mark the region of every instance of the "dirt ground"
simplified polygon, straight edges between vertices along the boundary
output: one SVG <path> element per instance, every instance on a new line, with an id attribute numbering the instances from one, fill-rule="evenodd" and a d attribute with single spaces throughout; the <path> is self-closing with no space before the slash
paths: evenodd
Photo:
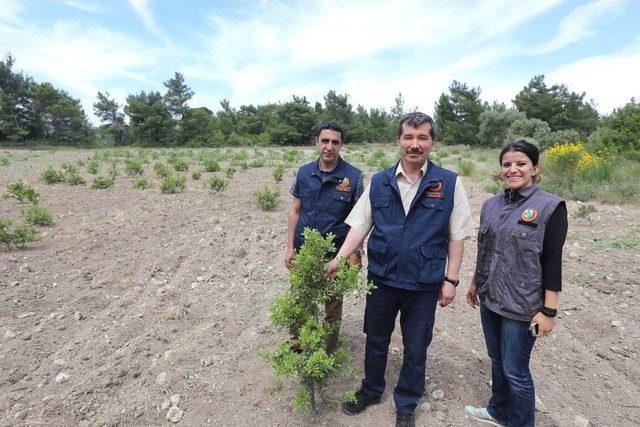
<path id="1" fill-rule="evenodd" d="M 213 194 L 188 175 L 186 192 L 174 195 L 161 194 L 156 184 L 148 190 L 132 189 L 132 179 L 121 174 L 111 190 L 91 190 L 89 186 L 47 185 L 36 179 L 44 167 L 90 156 L 90 151 L 35 152 L 4 150 L 12 162 L 0 169 L 0 189 L 19 177 L 36 188 L 44 206 L 55 214 L 55 226 L 40 229 L 41 239 L 22 250 L 0 249 L 0 425 L 171 425 L 165 416 L 182 413 L 180 425 L 273 425 L 390 426 L 395 422 L 392 393 L 402 361 L 401 336 L 397 327 L 391 345 L 387 374 L 388 388 L 380 404 L 355 417 L 342 414 L 336 397 L 359 385 L 363 358 L 363 300 L 346 301 L 342 333 L 350 339 L 356 376 L 333 382 L 315 414 L 297 413 L 291 407 L 294 384 L 286 379 L 279 387 L 270 368 L 257 355 L 258 350 L 271 348 L 288 336 L 269 324 L 267 307 L 289 284 L 283 260 L 292 168 L 278 185 L 283 203 L 273 211 L 261 211 L 251 194 L 266 183 L 275 186 L 269 166 L 237 172 L 226 191 Z M 585 219 L 572 219 L 564 256 L 564 288 L 557 327 L 551 337 L 537 341 L 532 358 L 532 368 L 539 400 L 536 424 L 543 426 L 628 426 L 640 424 L 640 218 L 638 205 L 617 206 L 594 203 L 598 211 L 592 215 L 593 225 Z M 428 351 L 427 394 L 417 413 L 418 426 L 479 426 L 464 415 L 465 404 L 484 405 L 489 397 L 490 366 L 477 312 L 468 307 L 463 299 L 474 268 L 476 242 L 467 241 L 458 296 L 452 306 L 438 310 L 433 343 Z M 473 178 L 463 178 L 476 222 L 483 200 L 489 196 Z M 19 205 L 12 199 L 0 199 L 0 216 L 20 217 Z M 568 202 L 569 213 L 577 211 L 578 202 Z M 432 393 L 440 389 L 445 397 L 436 400 Z M 149 165 L 145 174 L 155 177 Z"/>

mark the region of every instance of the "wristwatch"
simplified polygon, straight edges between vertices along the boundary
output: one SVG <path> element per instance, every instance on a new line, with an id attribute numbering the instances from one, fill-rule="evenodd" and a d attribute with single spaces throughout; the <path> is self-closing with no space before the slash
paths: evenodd
<path id="1" fill-rule="evenodd" d="M 459 279 L 455 280 L 451 279 L 446 276 L 444 278 L 445 281 L 450 283 L 455 287 L 457 287 L 459 285 L 460 281 Z"/>

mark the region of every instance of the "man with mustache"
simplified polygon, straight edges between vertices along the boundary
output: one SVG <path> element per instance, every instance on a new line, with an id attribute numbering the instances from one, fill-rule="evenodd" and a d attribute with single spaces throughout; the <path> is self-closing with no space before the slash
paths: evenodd
<path id="1" fill-rule="evenodd" d="M 337 123 L 329 120 L 321 123 L 316 133 L 315 142 L 319 156 L 317 160 L 300 167 L 291 189 L 293 200 L 288 216 L 288 231 L 287 248 L 285 254 L 285 266 L 290 269 L 296 252 L 304 243 L 303 231 L 305 227 L 317 229 L 324 237 L 332 232 L 336 249 L 340 249 L 350 227 L 343 222 L 363 192 L 363 177 L 362 172 L 345 161 L 339 156 L 344 140 L 344 129 Z M 342 298 L 338 297 L 328 301 L 325 306 L 325 321 L 329 323 L 340 322 L 342 313 Z M 329 352 L 334 352 L 338 342 L 338 329 L 328 333 L 325 339 L 325 349 Z M 358 244 L 349 254 L 349 264 L 360 263 L 362 254 Z M 297 338 L 297 327 L 290 330 L 293 336 L 292 343 L 294 350 L 300 350 Z"/>
<path id="2" fill-rule="evenodd" d="M 397 411 L 396 426 L 415 426 L 414 411 L 424 392 L 425 384 L 426 351 L 431 341 L 437 303 L 444 307 L 451 303 L 455 296 L 466 237 L 472 234 L 473 224 L 468 203 L 462 182 L 455 173 L 437 166 L 427 159 L 436 143 L 435 123 L 431 117 L 421 112 L 414 112 L 403 116 L 398 124 L 397 141 L 402 157 L 398 164 L 375 174 L 367 188 L 345 222 L 351 227 L 344 243 L 334 259 L 328 264 L 326 274 L 333 277 L 338 267 L 337 258 L 348 255 L 360 245 L 368 234 L 368 279 L 377 286 L 367 298 L 364 319 L 364 331 L 366 335 L 364 377 L 361 388 L 355 393 L 355 401 L 342 404 L 344 412 L 351 415 L 364 411 L 368 405 L 378 403 L 385 389 L 385 372 L 389 345 L 399 311 L 404 350 L 403 363 L 394 392 L 394 399 Z"/>

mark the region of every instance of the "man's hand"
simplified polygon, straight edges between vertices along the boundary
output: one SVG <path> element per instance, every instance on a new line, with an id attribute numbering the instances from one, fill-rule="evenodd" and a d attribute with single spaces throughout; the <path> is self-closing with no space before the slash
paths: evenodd
<path id="1" fill-rule="evenodd" d="M 553 329 L 556 323 L 556 319 L 551 317 L 546 316 L 539 311 L 532 319 L 530 323 L 538 323 L 538 333 L 537 337 L 541 338 L 549 334 Z"/>
<path id="2" fill-rule="evenodd" d="M 450 304 L 454 300 L 456 293 L 456 287 L 452 284 L 448 282 L 443 282 L 441 286 L 440 293 L 438 299 L 438 303 L 439 301 L 441 307 L 444 307 Z"/>
<path id="3" fill-rule="evenodd" d="M 471 307 L 475 309 L 480 303 L 477 293 L 477 287 L 476 283 L 475 278 L 473 279 L 471 283 L 467 292 L 466 297 L 467 302 Z"/>
<path id="4" fill-rule="evenodd" d="M 286 269 L 291 269 L 292 267 L 292 261 L 295 255 L 295 251 L 292 249 L 287 249 L 285 253 L 284 261 Z"/>
<path id="5" fill-rule="evenodd" d="M 347 260 L 347 265 L 350 267 L 356 265 L 359 267 L 361 267 L 362 263 L 362 261 L 360 257 L 357 253 L 353 253 Z"/>
<path id="6" fill-rule="evenodd" d="M 335 278 L 335 275 L 338 270 L 339 266 L 337 261 L 334 257 L 327 265 L 323 274 L 324 277 L 327 277 L 333 279 Z"/>

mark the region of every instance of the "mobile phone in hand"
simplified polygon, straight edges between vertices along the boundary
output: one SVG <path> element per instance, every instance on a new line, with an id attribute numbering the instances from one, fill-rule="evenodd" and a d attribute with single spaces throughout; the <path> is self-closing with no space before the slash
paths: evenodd
<path id="1" fill-rule="evenodd" d="M 531 333 L 531 334 L 533 337 L 537 337 L 538 335 L 538 323 L 531 323 L 529 329 Z"/>

